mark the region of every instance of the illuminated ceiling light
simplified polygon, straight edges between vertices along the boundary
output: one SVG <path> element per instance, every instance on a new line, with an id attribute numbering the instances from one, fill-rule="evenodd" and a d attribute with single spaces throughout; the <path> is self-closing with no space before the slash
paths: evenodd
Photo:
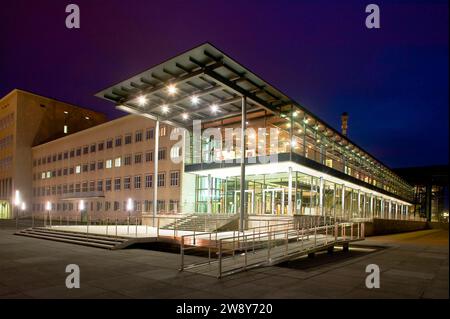
<path id="1" fill-rule="evenodd" d="M 246 125 L 250 124 L 248 123 L 250 122 L 246 121 Z"/>
<path id="2" fill-rule="evenodd" d="M 65 113 L 67 116 L 68 112 L 69 111 L 64 111 L 64 115 Z"/>
<path id="3" fill-rule="evenodd" d="M 189 116 L 188 115 L 187 113 L 183 113 L 182 116 L 183 119 L 186 120 L 187 120 Z"/>
<path id="4" fill-rule="evenodd" d="M 85 119 L 88 120 L 91 118 L 89 116 L 85 116 Z"/>
<path id="5" fill-rule="evenodd" d="M 217 104 L 212 104 L 210 107 L 212 113 L 214 113 L 218 112 L 218 108 Z"/>
<path id="6" fill-rule="evenodd" d="M 167 114 L 169 111 L 169 107 L 166 105 L 162 105 L 161 109 L 162 111 L 162 113 Z"/>
<path id="7" fill-rule="evenodd" d="M 197 105 L 199 102 L 199 98 L 196 96 L 192 96 L 191 98 L 191 102 L 193 105 Z"/>
<path id="8" fill-rule="evenodd" d="M 298 112 L 293 112 L 293 117 L 297 117 L 298 116 Z"/>
<path id="9" fill-rule="evenodd" d="M 172 95 L 176 94 L 177 92 L 177 87 L 176 89 L 175 85 L 172 84 L 168 86 L 167 89 L 169 94 Z"/>
<path id="10" fill-rule="evenodd" d="M 141 106 L 142 106 L 146 105 L 147 101 L 147 98 L 144 96 L 139 96 L 137 99 L 138 104 Z"/>

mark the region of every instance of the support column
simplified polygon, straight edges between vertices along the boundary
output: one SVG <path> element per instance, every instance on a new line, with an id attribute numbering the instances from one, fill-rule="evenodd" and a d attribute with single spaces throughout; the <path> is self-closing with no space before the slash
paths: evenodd
<path id="1" fill-rule="evenodd" d="M 389 219 L 393 219 L 392 216 L 392 202 L 393 201 L 389 200 L 388 207 L 389 212 L 388 213 Z"/>
<path id="2" fill-rule="evenodd" d="M 154 183 L 153 188 L 154 186 L 153 199 L 153 226 L 155 225 L 155 221 L 157 213 L 158 185 L 158 176 L 159 146 L 159 139 L 160 135 L 159 128 L 159 119 L 156 120 L 155 129 L 155 142 L 154 147 L 155 145 L 154 158 Z"/>
<path id="3" fill-rule="evenodd" d="M 293 215 L 292 212 L 292 167 L 289 167 L 288 174 L 288 215 Z"/>
<path id="4" fill-rule="evenodd" d="M 324 216 L 323 198 L 323 194 L 324 182 L 323 177 L 320 177 L 319 192 L 319 206 L 320 216 Z"/>
<path id="5" fill-rule="evenodd" d="M 212 212 L 212 199 L 211 182 L 211 174 L 208 174 L 207 179 L 207 192 L 208 196 L 207 205 L 207 214 L 211 214 Z"/>
<path id="6" fill-rule="evenodd" d="M 360 218 L 361 216 L 361 203 L 360 190 L 358 190 L 357 197 L 358 195 L 357 204 L 357 216 L 358 214 L 357 218 Z"/>
<path id="7" fill-rule="evenodd" d="M 242 98 L 241 112 L 242 110 L 241 117 L 241 161 L 240 166 L 241 166 L 240 189 L 240 211 L 239 230 L 244 232 L 245 228 L 245 188 L 245 161 L 246 139 L 246 98 L 244 95 Z"/>
<path id="8" fill-rule="evenodd" d="M 374 196 L 375 195 L 371 194 L 370 203 L 370 218 L 373 219 L 374 215 Z"/>
<path id="9" fill-rule="evenodd" d="M 342 184 L 341 187 L 342 187 L 341 196 L 341 218 L 345 218 L 345 188 L 345 184 Z"/>

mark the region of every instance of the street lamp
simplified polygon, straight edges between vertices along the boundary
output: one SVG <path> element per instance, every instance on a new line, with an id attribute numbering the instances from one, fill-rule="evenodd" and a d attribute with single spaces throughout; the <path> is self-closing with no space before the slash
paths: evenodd
<path id="1" fill-rule="evenodd" d="M 20 191 L 16 189 L 15 194 L 13 201 L 15 213 L 16 221 L 16 228 L 18 228 L 19 208 L 19 207 L 21 203 L 20 195 Z"/>
<path id="2" fill-rule="evenodd" d="M 52 225 L 51 217 L 50 213 L 51 209 L 51 205 L 50 201 L 47 201 L 45 205 L 45 208 L 47 212 L 47 214 L 49 218 L 50 228 Z"/>
<path id="3" fill-rule="evenodd" d="M 132 211 L 134 207 L 133 202 L 131 198 L 128 198 L 126 206 L 126 209 L 128 213 L 127 231 L 128 234 L 129 232 L 130 217 L 131 211 Z"/>
<path id="4" fill-rule="evenodd" d="M 85 202 L 84 200 L 80 200 L 79 203 L 78 207 L 80 212 L 80 219 L 82 222 L 83 218 L 86 208 Z M 87 220 L 86 221 L 87 223 Z"/>

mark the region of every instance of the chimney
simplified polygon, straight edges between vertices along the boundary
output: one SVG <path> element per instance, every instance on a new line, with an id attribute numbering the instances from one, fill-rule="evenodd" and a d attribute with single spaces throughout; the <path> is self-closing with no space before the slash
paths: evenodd
<path id="1" fill-rule="evenodd" d="M 341 131 L 342 135 L 347 136 L 348 124 L 348 114 L 347 112 L 343 112 L 341 116 Z"/>

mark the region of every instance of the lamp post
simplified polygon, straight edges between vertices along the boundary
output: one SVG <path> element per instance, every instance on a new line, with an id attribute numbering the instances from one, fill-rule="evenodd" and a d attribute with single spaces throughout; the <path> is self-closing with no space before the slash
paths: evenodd
<path id="1" fill-rule="evenodd" d="M 127 231 L 127 234 L 129 234 L 129 230 L 130 218 L 131 212 L 134 208 L 134 206 L 133 202 L 131 198 L 128 198 L 126 206 L 126 210 L 128 213 Z"/>
<path id="2" fill-rule="evenodd" d="M 20 192 L 21 191 L 17 190 L 15 192 L 14 201 L 13 199 L 14 209 L 15 210 L 14 212 L 16 220 L 16 228 L 18 228 L 19 208 L 19 207 L 21 203 Z"/>
<path id="3" fill-rule="evenodd" d="M 45 206 L 45 210 L 46 209 L 49 220 L 50 228 L 52 225 L 51 217 L 50 213 L 51 209 L 51 205 L 50 201 L 47 201 Z"/>
<path id="4" fill-rule="evenodd" d="M 83 213 L 85 212 L 86 206 L 84 200 L 80 200 L 78 208 L 79 208 L 80 212 L 80 219 L 82 222 L 83 218 Z"/>

